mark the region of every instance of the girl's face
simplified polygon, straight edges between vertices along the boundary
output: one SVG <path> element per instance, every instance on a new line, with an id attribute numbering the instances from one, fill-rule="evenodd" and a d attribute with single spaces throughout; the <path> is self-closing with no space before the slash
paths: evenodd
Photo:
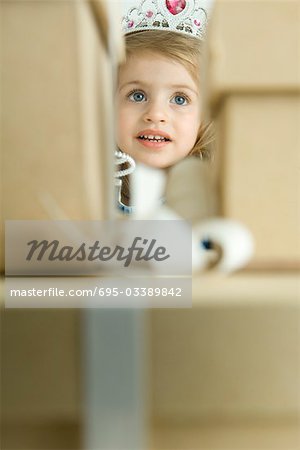
<path id="1" fill-rule="evenodd" d="M 132 156 L 135 160 L 156 168 L 167 168 L 187 156 L 195 144 L 200 124 L 200 107 L 199 90 L 191 75 L 184 66 L 179 63 L 155 53 L 145 52 L 139 52 L 135 55 L 130 57 L 120 70 L 117 97 L 117 113 L 118 117 L 117 144 L 120 149 Z"/>

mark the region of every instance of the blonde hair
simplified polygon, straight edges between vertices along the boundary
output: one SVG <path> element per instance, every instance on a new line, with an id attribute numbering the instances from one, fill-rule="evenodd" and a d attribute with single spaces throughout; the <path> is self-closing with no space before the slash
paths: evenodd
<path id="1" fill-rule="evenodd" d="M 162 30 L 150 30 L 127 34 L 125 37 L 126 59 L 140 51 L 144 52 L 146 51 L 156 53 L 176 61 L 183 65 L 190 74 L 198 86 L 200 86 L 201 78 L 201 70 L 203 51 L 203 44 L 200 39 L 180 33 L 176 33 L 171 31 Z M 197 156 L 203 159 L 209 160 L 211 156 L 211 145 L 213 141 L 213 128 L 211 123 L 201 123 L 198 133 L 198 138 L 188 155 Z"/>

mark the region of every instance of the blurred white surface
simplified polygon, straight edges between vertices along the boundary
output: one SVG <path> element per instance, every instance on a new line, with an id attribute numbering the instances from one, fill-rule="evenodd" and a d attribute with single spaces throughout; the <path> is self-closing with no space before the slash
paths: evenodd
<path id="1" fill-rule="evenodd" d="M 201 270 L 205 269 L 210 261 L 212 253 L 218 253 L 214 250 L 207 250 L 200 244 L 204 240 L 210 241 L 214 247 L 218 246 L 220 254 L 215 256 L 216 259 L 215 270 L 225 273 L 231 273 L 244 267 L 250 260 L 254 253 L 255 246 L 253 237 L 249 230 L 242 224 L 237 221 L 225 218 L 213 218 L 201 222 L 193 228 L 193 270 Z"/>

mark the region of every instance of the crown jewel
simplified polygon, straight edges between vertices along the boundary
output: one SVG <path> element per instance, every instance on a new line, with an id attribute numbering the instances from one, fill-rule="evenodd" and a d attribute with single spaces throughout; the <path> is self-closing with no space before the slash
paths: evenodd
<path id="1" fill-rule="evenodd" d="M 139 5 L 131 8 L 123 18 L 122 23 L 122 29 L 125 34 L 141 31 L 154 30 L 165 30 L 187 34 L 202 39 L 204 38 L 207 21 L 207 13 L 202 5 L 204 0 L 142 0 Z"/>

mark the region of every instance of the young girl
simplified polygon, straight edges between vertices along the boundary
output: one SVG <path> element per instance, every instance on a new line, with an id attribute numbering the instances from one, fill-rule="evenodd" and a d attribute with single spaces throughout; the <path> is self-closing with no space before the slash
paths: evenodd
<path id="1" fill-rule="evenodd" d="M 185 157 L 192 155 L 205 159 L 209 158 L 209 145 L 212 139 L 211 126 L 204 123 L 200 107 L 201 99 L 201 73 L 203 40 L 207 18 L 206 12 L 201 5 L 201 0 L 154 0 L 144 1 L 137 7 L 131 8 L 123 20 L 123 29 L 125 33 L 126 57 L 125 63 L 119 69 L 117 100 L 118 125 L 117 130 L 117 144 L 120 151 L 117 155 L 121 164 L 127 161 L 130 167 L 123 165 L 118 173 L 119 178 L 125 175 L 122 181 L 122 194 L 120 205 L 125 212 L 132 212 L 127 207 L 129 203 L 128 175 L 134 168 L 134 160 L 155 168 L 167 169 Z"/>

